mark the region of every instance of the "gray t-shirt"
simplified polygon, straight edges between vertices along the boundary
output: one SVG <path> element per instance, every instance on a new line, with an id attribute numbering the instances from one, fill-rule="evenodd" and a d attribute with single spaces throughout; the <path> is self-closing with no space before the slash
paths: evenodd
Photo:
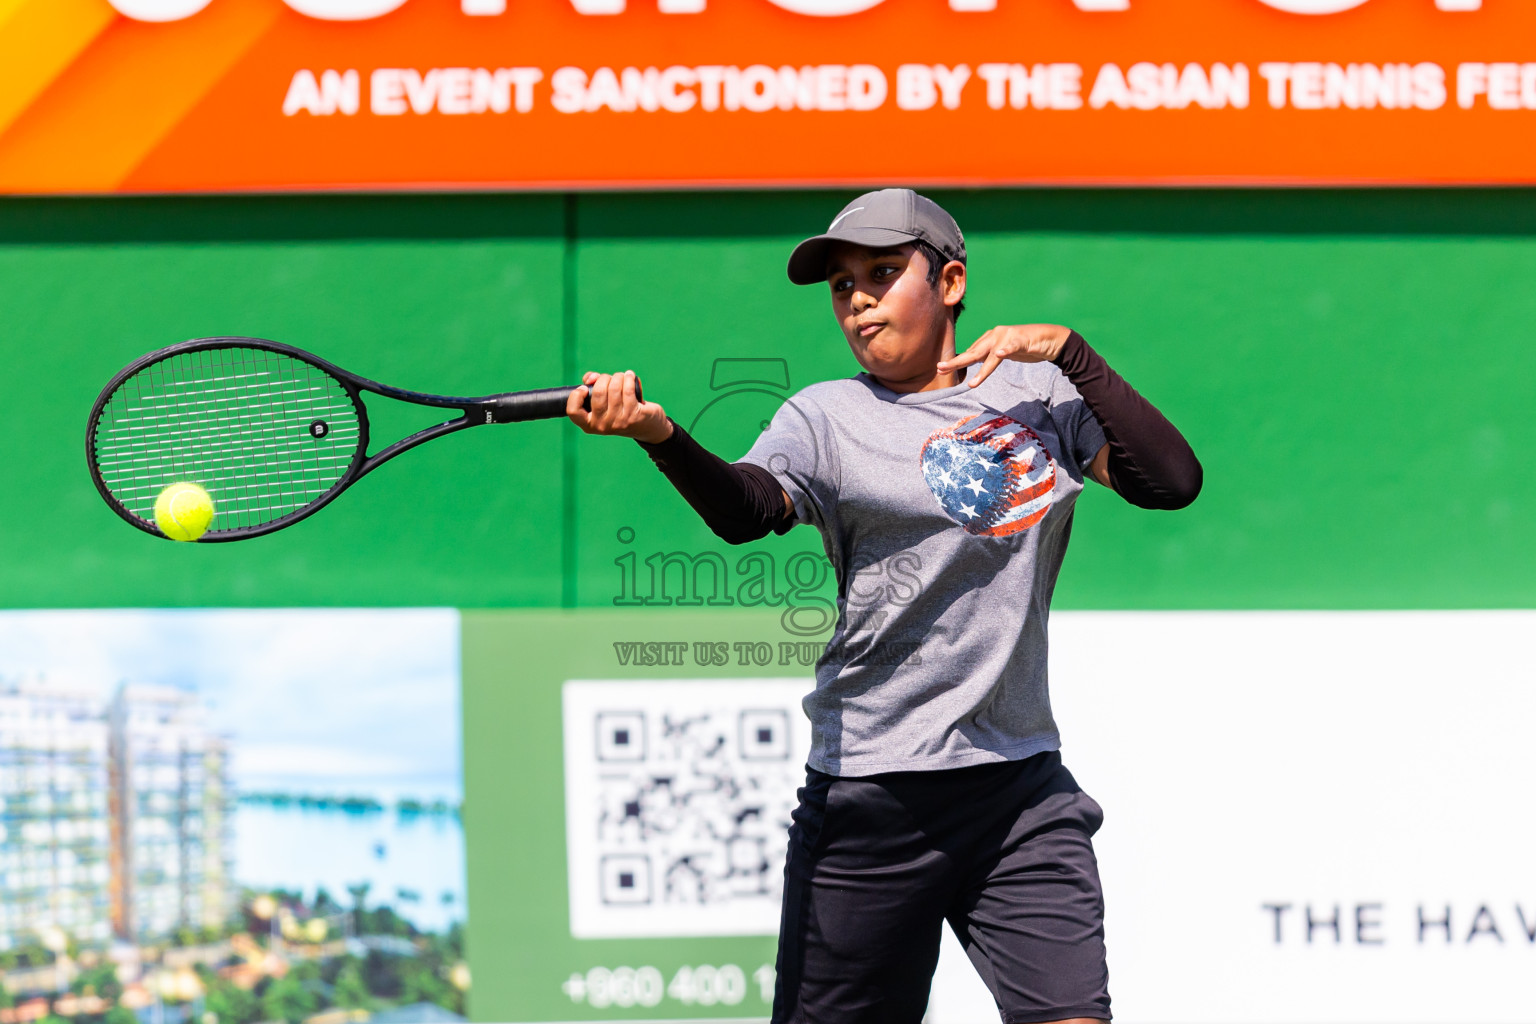
<path id="1" fill-rule="evenodd" d="M 1072 385 L 1053 364 L 1004 361 L 982 385 L 908 394 L 893 393 L 866 375 L 809 386 L 785 403 L 743 461 L 765 468 L 777 478 L 793 502 L 800 522 L 817 526 L 838 581 L 838 619 L 804 706 L 812 725 L 811 767 L 838 776 L 861 776 L 897 770 L 933 770 L 1028 757 L 1060 746 L 1047 690 L 1047 617 L 1085 467 L 1105 442 L 1103 431 Z"/>

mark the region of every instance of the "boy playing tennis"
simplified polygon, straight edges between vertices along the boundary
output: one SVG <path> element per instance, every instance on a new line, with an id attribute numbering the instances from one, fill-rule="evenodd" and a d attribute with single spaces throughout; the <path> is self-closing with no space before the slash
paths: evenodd
<path id="1" fill-rule="evenodd" d="M 719 537 L 739 544 L 804 523 L 817 527 L 837 574 L 839 618 L 804 706 L 812 724 L 812 748 L 789 842 L 773 1021 L 892 1024 L 922 1020 L 946 919 L 995 998 L 1005 1024 L 1110 1019 L 1101 892 L 1090 838 L 1102 823 L 1101 811 L 1062 765 L 1047 695 L 1047 614 L 1078 494 L 1088 476 L 1141 507 L 1175 509 L 1195 500 L 1202 468 L 1179 432 L 1068 328 L 1042 324 L 992 328 L 957 357 L 955 324 L 966 290 L 966 253 L 960 229 L 939 206 L 907 189 L 861 195 L 789 258 L 789 276 L 797 285 L 828 281 L 835 316 L 863 373 L 804 389 L 786 404 L 744 459 L 731 465 L 704 450 L 653 402 L 638 400 L 635 374 L 588 374 L 568 402 L 568 416 L 586 432 L 634 437 Z M 922 587 L 895 600 L 881 578 L 896 556 L 922 580 Z"/>

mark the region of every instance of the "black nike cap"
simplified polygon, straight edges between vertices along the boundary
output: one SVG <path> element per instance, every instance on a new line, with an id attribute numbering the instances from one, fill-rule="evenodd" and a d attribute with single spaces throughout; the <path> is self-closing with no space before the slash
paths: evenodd
<path id="1" fill-rule="evenodd" d="M 867 193 L 850 202 L 833 220 L 825 233 L 805 240 L 795 247 L 788 262 L 788 276 L 793 283 L 801 285 L 815 284 L 827 280 L 827 254 L 833 243 L 844 242 L 875 248 L 893 247 L 916 240 L 927 242 L 949 259 L 964 262 L 967 257 L 963 236 L 955 220 L 935 202 L 909 189 L 886 189 Z"/>

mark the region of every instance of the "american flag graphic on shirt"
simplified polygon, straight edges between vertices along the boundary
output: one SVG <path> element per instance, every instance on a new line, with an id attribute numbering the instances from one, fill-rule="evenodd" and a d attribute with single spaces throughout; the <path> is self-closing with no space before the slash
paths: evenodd
<path id="1" fill-rule="evenodd" d="M 975 417 L 968 417 L 929 435 L 920 455 L 924 479 L 947 515 L 973 535 L 1006 536 L 1034 527 L 1047 513 L 1052 502 L 1056 465 L 1037 433 L 1007 416 L 998 416 L 962 433 L 959 428 Z"/>

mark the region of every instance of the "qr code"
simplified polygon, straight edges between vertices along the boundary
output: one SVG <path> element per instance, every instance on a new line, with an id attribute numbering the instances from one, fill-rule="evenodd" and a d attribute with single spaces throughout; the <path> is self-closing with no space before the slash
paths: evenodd
<path id="1" fill-rule="evenodd" d="M 777 934 L 787 835 L 809 745 L 808 724 L 799 704 L 811 685 L 806 679 L 670 681 L 568 681 L 563 689 L 567 847 L 572 936 L 582 938 Z"/>

